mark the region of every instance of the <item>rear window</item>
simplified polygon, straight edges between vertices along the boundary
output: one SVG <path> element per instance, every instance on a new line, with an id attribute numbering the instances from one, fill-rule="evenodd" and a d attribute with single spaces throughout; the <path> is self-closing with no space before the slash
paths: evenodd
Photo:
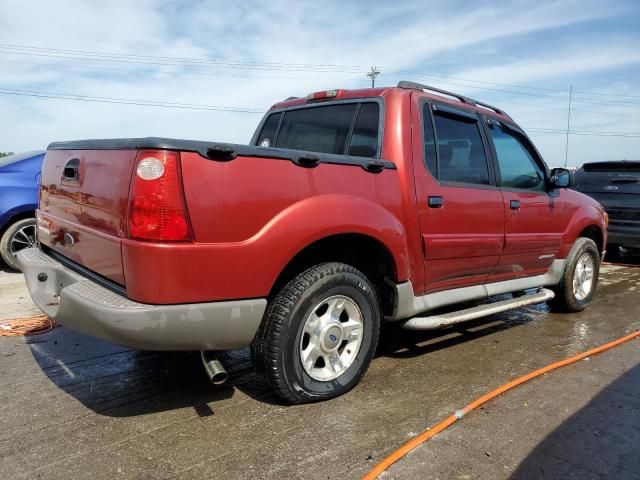
<path id="1" fill-rule="evenodd" d="M 376 157 L 379 149 L 380 123 L 380 108 L 377 102 L 365 102 L 361 103 L 345 103 L 296 109 L 272 114 L 265 121 L 257 141 L 257 145 L 324 153 L 365 157 Z"/>

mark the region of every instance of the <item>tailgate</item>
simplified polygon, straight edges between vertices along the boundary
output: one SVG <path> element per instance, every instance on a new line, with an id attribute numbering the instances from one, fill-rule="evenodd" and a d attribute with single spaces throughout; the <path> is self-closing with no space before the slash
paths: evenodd
<path id="1" fill-rule="evenodd" d="M 130 180 L 137 151 L 133 149 L 123 150 L 48 150 L 42 167 L 40 204 L 38 214 L 38 235 L 40 243 L 84 267 L 121 285 L 125 284 L 122 262 L 121 242 L 126 232 L 126 218 Z"/>

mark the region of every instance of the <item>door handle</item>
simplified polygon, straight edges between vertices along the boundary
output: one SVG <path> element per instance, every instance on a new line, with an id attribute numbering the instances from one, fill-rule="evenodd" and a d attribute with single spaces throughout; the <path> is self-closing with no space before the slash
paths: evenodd
<path id="1" fill-rule="evenodd" d="M 512 210 L 516 210 L 520 209 L 521 204 L 519 200 L 510 200 L 510 207 Z"/>
<path id="2" fill-rule="evenodd" d="M 429 196 L 428 199 L 428 204 L 429 208 L 442 208 L 444 204 L 444 200 L 442 196 Z"/>

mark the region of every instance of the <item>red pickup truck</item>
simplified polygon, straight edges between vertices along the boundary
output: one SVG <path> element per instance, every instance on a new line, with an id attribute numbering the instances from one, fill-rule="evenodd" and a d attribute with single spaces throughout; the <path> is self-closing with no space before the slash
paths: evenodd
<path id="1" fill-rule="evenodd" d="M 249 146 L 158 138 L 76 141 L 50 144 L 44 161 L 37 219 L 39 247 L 20 251 L 19 260 L 34 302 L 46 313 L 65 326 L 129 347 L 156 350 L 200 350 L 212 381 L 223 380 L 227 374 L 211 352 L 250 346 L 257 374 L 285 401 L 295 403 L 323 400 L 346 392 L 357 384 L 374 356 L 381 322 L 396 322 L 407 330 L 436 328 L 528 304 L 547 301 L 555 310 L 582 311 L 593 297 L 606 238 L 607 216 L 598 202 L 568 188 L 573 176 L 565 169 L 549 169 L 522 129 L 502 110 L 466 97 L 411 82 L 401 82 L 397 87 L 354 90 L 331 90 L 277 103 L 266 113 Z M 470 307 L 451 307 L 470 300 L 481 304 Z"/>

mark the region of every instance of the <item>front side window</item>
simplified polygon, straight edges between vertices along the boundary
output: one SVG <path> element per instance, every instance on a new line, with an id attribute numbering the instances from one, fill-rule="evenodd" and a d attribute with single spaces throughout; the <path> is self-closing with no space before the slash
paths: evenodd
<path id="1" fill-rule="evenodd" d="M 321 153 L 344 154 L 346 142 L 357 104 L 353 103 L 291 110 L 285 112 L 276 141 L 276 147 L 316 152 Z"/>
<path id="2" fill-rule="evenodd" d="M 436 136 L 436 146 L 438 153 L 438 180 L 446 182 L 486 185 L 490 184 L 488 164 L 479 128 L 478 121 L 474 118 L 460 117 L 443 112 L 438 111 L 434 113 L 434 120 Z"/>
<path id="3" fill-rule="evenodd" d="M 519 134 L 501 126 L 492 124 L 490 130 L 497 157 L 501 180 L 501 186 L 509 188 L 540 190 L 544 188 L 545 182 L 542 170 L 537 163 L 528 145 L 521 139 Z"/>

